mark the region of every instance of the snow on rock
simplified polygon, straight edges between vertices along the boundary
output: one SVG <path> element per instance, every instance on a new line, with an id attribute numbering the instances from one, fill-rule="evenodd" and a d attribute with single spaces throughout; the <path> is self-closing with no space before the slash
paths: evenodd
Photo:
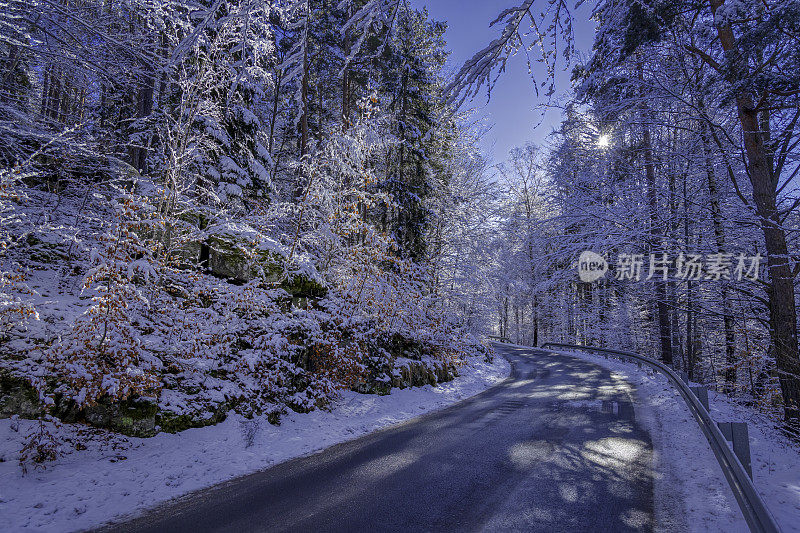
<path id="1" fill-rule="evenodd" d="M 728 533 L 749 531 L 726 479 L 704 435 L 678 392 L 663 375 L 650 373 L 631 364 L 588 354 L 568 352 L 569 354 L 605 367 L 619 374 L 636 387 L 638 400 L 637 417 L 652 437 L 657 474 L 655 489 L 656 523 L 662 531 L 689 531 L 693 532 L 724 531 Z M 784 532 L 800 533 L 800 450 L 779 432 L 770 421 L 752 410 L 734 403 L 724 395 L 710 391 L 709 397 L 712 418 L 717 421 L 744 421 L 748 423 L 754 484 Z"/>
<path id="2" fill-rule="evenodd" d="M 227 480 L 263 469 L 292 458 L 313 453 L 330 446 L 447 406 L 478 393 L 506 378 L 510 372 L 509 362 L 497 356 L 492 364 L 475 357 L 460 369 L 460 376 L 451 382 L 411 389 L 394 389 L 386 396 L 364 395 L 345 390 L 330 412 L 316 411 L 306 414 L 291 413 L 283 418 L 280 426 L 269 425 L 264 419 L 247 420 L 235 414 L 219 425 L 189 430 L 176 434 L 161 434 L 149 439 L 125 437 L 82 426 L 62 426 L 56 431 L 63 442 L 63 456 L 43 470 L 31 470 L 23 476 L 17 461 L 23 440 L 39 423 L 35 421 L 0 419 L 0 531 L 72 531 L 94 527 L 113 519 L 136 514 L 163 501 Z M 76 451 L 84 444 L 87 450 Z"/>

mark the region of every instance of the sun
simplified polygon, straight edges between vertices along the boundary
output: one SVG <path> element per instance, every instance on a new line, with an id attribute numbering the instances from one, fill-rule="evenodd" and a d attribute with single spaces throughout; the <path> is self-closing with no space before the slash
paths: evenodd
<path id="1" fill-rule="evenodd" d="M 601 148 L 607 148 L 610 144 L 610 139 L 608 135 L 600 135 L 598 138 L 597 142 L 597 146 Z"/>

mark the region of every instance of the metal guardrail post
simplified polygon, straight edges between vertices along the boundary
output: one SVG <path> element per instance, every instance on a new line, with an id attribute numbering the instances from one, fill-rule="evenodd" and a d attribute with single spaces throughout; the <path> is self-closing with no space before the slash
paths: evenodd
<path id="1" fill-rule="evenodd" d="M 752 475 L 748 428 L 746 423 L 738 422 L 718 422 L 718 426 L 725 437 L 731 444 L 734 452 L 752 480 Z"/>
<path id="2" fill-rule="evenodd" d="M 731 422 L 732 428 L 733 439 L 732 443 L 734 451 L 748 474 L 751 480 L 753 479 L 751 460 L 749 437 L 747 424 L 743 422 Z"/>
<path id="3" fill-rule="evenodd" d="M 541 349 L 556 348 L 576 351 L 586 351 L 605 355 L 612 354 L 626 360 L 639 361 L 656 371 L 663 373 L 679 391 L 707 439 L 718 461 L 749 527 L 752 532 L 763 532 L 776 533 L 781 531 L 779 526 L 761 498 L 752 482 L 752 476 L 749 461 L 749 443 L 746 424 L 738 423 L 730 423 L 730 433 L 733 440 L 734 430 L 738 436 L 733 443 L 734 451 L 727 445 L 726 438 L 712 419 L 707 409 L 679 375 L 670 368 L 659 361 L 633 353 L 601 348 L 586 347 L 557 343 L 543 343 Z M 743 462 L 739 457 L 739 453 L 746 458 Z M 747 454 L 744 455 L 746 445 Z"/>
<path id="4" fill-rule="evenodd" d="M 690 387 L 692 391 L 695 395 L 700 401 L 703 406 L 706 410 L 706 411 L 710 411 L 709 406 L 708 388 L 701 386 L 694 386 Z"/>

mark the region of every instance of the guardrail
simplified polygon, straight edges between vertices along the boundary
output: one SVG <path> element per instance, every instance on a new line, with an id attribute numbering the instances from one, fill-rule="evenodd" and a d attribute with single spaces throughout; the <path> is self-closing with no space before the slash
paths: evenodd
<path id="1" fill-rule="evenodd" d="M 555 348 L 584 351 L 602 355 L 612 355 L 622 359 L 645 364 L 666 375 L 672 383 L 679 391 L 707 439 L 723 471 L 749 527 L 752 532 L 781 532 L 780 528 L 769 511 L 761 498 L 742 464 L 726 443 L 726 439 L 719 427 L 714 423 L 708 411 L 688 386 L 671 368 L 656 360 L 629 352 L 601 348 L 555 343 L 544 343 L 542 349 Z"/>

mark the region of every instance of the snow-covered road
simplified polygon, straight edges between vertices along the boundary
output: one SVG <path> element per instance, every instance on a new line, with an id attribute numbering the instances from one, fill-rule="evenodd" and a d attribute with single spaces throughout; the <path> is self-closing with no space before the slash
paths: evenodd
<path id="1" fill-rule="evenodd" d="M 513 378 L 456 406 L 409 422 L 199 493 L 148 514 L 137 521 L 115 527 L 115 531 L 494 531 L 651 531 L 653 526 L 653 465 L 650 439 L 635 417 L 632 385 L 602 367 L 567 356 L 523 348 L 502 347 L 514 366 Z"/>

